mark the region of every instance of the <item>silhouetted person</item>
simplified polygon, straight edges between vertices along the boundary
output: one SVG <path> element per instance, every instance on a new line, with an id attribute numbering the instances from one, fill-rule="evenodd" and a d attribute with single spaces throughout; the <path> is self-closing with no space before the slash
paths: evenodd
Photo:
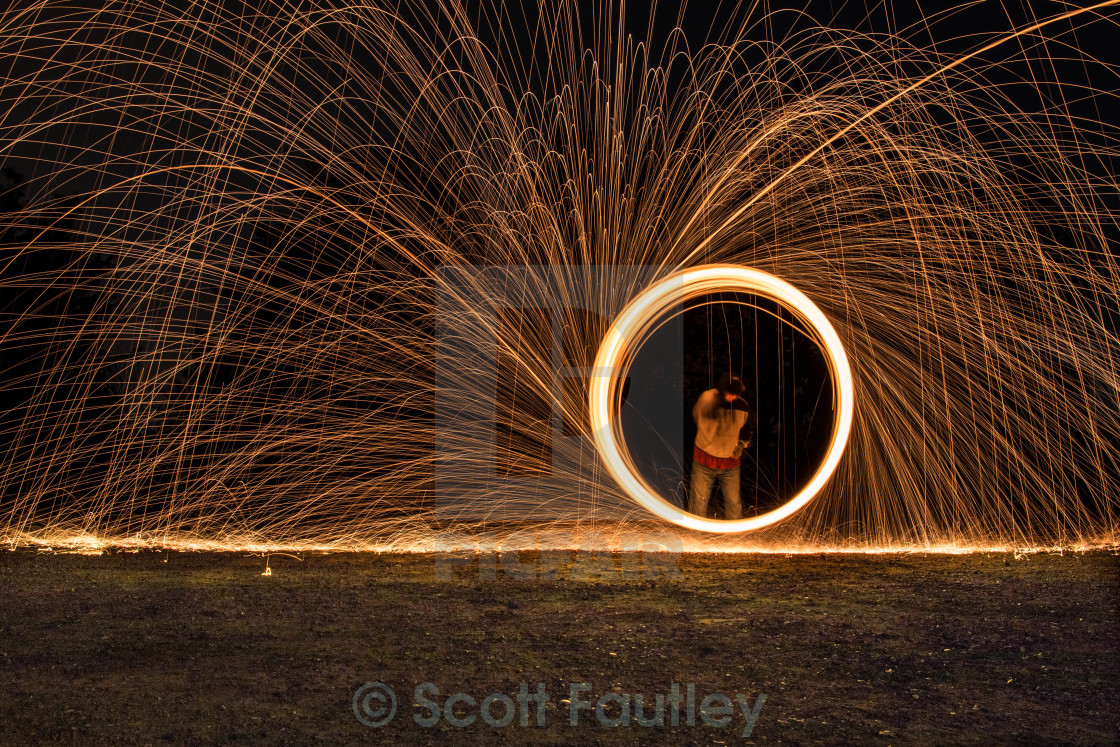
<path id="1" fill-rule="evenodd" d="M 702 393 L 693 408 L 693 417 L 697 427 L 689 492 L 688 511 L 705 518 L 713 484 L 719 482 L 723 498 L 725 520 L 741 519 L 742 511 L 740 493 L 740 454 L 751 445 L 754 427 L 754 419 L 741 395 L 744 390 L 743 381 L 737 376 L 725 373 L 716 387 Z"/>

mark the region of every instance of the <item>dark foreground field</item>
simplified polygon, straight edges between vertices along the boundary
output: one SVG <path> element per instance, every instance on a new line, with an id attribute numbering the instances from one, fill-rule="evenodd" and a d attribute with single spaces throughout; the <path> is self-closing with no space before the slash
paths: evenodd
<path id="1" fill-rule="evenodd" d="M 0 737 L 4 744 L 423 743 L 651 744 L 823 743 L 852 744 L 1103 744 L 1120 742 L 1118 593 L 1120 558 L 1108 553 L 1049 555 L 767 555 L 581 556 L 557 553 L 505 555 L 496 571 L 491 555 L 469 566 L 445 556 L 356 554 L 271 556 L 266 577 L 264 557 L 243 554 L 127 553 L 86 556 L 3 550 L 0 561 Z M 497 724 L 512 705 L 508 726 L 488 726 L 465 698 L 451 704 L 450 717 L 414 704 L 415 687 L 426 681 L 437 687 L 421 694 L 438 707 L 453 693 L 465 693 L 479 703 L 493 692 L 487 711 Z M 362 725 L 390 714 L 385 691 L 358 688 L 376 681 L 396 691 L 396 716 L 383 727 Z M 576 698 L 587 703 L 571 726 L 571 683 L 590 683 Z M 660 711 L 665 725 L 656 725 L 657 693 L 671 699 L 674 681 L 681 701 Z M 643 696 L 646 727 L 633 720 L 634 695 Z M 537 727 L 537 682 L 548 698 Z M 707 717 L 717 725 L 706 725 L 699 705 L 712 692 Z M 742 703 L 756 718 L 750 738 Z M 623 696 L 629 696 L 630 718 L 622 717 Z M 412 715 L 438 722 L 421 727 Z"/>

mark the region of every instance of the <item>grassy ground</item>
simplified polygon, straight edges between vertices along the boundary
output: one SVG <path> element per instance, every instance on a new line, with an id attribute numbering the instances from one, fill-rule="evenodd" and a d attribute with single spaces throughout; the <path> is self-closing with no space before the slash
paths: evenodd
<path id="1" fill-rule="evenodd" d="M 0 740 L 5 744 L 291 743 L 573 743 L 1100 744 L 1120 742 L 1120 632 L 1117 609 L 1120 557 L 1106 553 L 1051 555 L 798 555 L 572 556 L 567 553 L 486 556 L 469 564 L 446 556 L 344 554 L 270 557 L 271 576 L 262 576 L 266 559 L 242 554 L 124 553 L 89 556 L 0 551 Z M 698 702 L 707 693 L 726 693 L 734 707 L 728 726 L 688 725 L 688 706 L 679 705 L 679 726 L 601 726 L 593 710 L 582 710 L 578 727 L 568 723 L 571 682 L 591 683 L 583 698 L 593 704 L 603 693 L 643 694 L 646 718 L 654 717 L 655 695 L 694 684 Z M 428 728 L 412 720 L 432 712 L 413 705 L 414 687 L 427 680 L 442 694 L 509 695 L 518 714 L 507 727 L 454 726 L 444 717 Z M 398 706 L 394 720 L 379 728 L 362 725 L 354 713 L 354 692 L 373 680 L 395 689 Z M 521 682 L 545 684 L 544 726 L 521 727 L 517 696 Z M 750 739 L 736 696 L 759 711 Z M 620 716 L 620 697 L 605 703 L 604 720 Z M 479 713 L 460 704 L 451 711 L 456 719 Z M 500 701 L 490 711 L 502 718 Z"/>

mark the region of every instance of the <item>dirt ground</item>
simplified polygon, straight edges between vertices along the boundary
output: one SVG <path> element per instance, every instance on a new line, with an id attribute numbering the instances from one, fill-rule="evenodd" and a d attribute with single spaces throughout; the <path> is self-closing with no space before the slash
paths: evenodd
<path id="1" fill-rule="evenodd" d="M 578 555 L 549 552 L 463 558 L 439 555 L 315 554 L 267 557 L 246 554 L 147 552 L 86 556 L 19 550 L 0 554 L 0 744 L 361 744 L 509 743 L 552 744 L 1114 744 L 1120 742 L 1119 557 L 1113 553 L 1004 555 Z M 575 694 L 577 724 L 572 726 L 572 683 L 589 683 Z"/>

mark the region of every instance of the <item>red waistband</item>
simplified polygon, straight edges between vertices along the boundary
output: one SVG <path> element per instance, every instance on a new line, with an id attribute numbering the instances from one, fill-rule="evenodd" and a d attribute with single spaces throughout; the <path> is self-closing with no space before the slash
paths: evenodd
<path id="1" fill-rule="evenodd" d="M 734 457 L 730 458 L 720 458 L 711 455 L 694 445 L 693 460 L 708 468 L 715 469 L 730 469 L 740 467 L 740 460 Z"/>

